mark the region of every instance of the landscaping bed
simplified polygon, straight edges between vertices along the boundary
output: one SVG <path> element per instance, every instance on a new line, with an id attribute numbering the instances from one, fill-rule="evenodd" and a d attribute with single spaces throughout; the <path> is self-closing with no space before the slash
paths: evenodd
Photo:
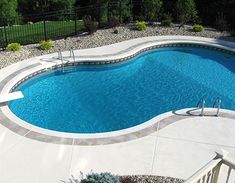
<path id="1" fill-rule="evenodd" d="M 162 26 L 156 23 L 154 25 L 148 26 L 146 30 L 140 31 L 134 29 L 132 24 L 123 25 L 116 28 L 117 32 L 114 33 L 114 29 L 108 28 L 110 29 L 103 29 L 99 30 L 93 34 L 89 35 L 86 33 L 64 39 L 53 41 L 54 48 L 47 50 L 42 50 L 38 49 L 39 44 L 34 44 L 22 46 L 21 50 L 16 52 L 6 51 L 0 51 L 0 69 L 18 61 L 37 56 L 55 52 L 59 49 L 63 50 L 67 50 L 72 47 L 76 49 L 81 49 L 98 47 L 115 43 L 136 38 L 143 37 L 152 36 L 175 35 L 198 36 L 212 38 L 220 39 L 224 39 L 232 41 L 235 40 L 229 36 L 231 35 L 227 32 L 221 32 L 216 30 L 212 28 L 205 27 L 204 32 L 195 32 L 192 26 L 186 25 L 180 29 L 178 24 L 173 24 L 169 27 Z"/>

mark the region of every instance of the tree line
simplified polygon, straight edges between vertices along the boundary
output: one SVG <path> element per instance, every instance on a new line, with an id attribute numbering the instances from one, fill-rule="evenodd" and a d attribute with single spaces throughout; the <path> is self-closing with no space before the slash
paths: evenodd
<path id="1" fill-rule="evenodd" d="M 224 27 L 224 29 L 228 28 L 235 29 L 235 0 L 164 0 L 0 0 L 0 20 L 8 22 L 13 19 L 21 18 L 22 20 L 32 14 L 42 14 L 48 12 L 54 12 L 62 10 L 71 11 L 78 10 L 87 7 L 87 10 L 83 9 L 80 13 L 82 15 L 88 14 L 101 21 L 109 16 L 117 16 L 121 22 L 126 22 L 134 20 L 157 21 L 166 18 L 170 18 L 174 21 L 179 22 L 183 24 L 192 21 L 207 25 Z M 107 11 L 109 11 L 109 15 L 107 15 Z M 98 12 L 98 16 L 95 12 Z"/>

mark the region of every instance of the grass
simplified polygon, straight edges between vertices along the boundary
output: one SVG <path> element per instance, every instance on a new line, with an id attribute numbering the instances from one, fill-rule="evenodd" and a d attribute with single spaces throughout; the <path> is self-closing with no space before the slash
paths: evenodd
<path id="1" fill-rule="evenodd" d="M 6 36 L 5 38 L 4 29 L 0 27 L 0 47 L 6 44 L 5 41 L 7 37 L 8 43 L 17 42 L 22 44 L 37 43 L 40 41 L 45 39 L 44 32 L 44 26 L 43 22 L 37 22 L 39 23 L 21 25 L 17 25 L 6 27 Z M 68 36 L 76 34 L 75 33 L 75 22 L 73 21 L 49 21 L 45 23 L 47 39 L 54 39 Z M 84 26 L 83 21 L 79 20 L 77 20 L 77 31 L 78 31 L 84 28 Z"/>

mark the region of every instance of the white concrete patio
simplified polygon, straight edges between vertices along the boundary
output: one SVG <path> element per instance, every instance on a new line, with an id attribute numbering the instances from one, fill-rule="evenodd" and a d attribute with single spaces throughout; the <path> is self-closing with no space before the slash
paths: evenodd
<path id="1" fill-rule="evenodd" d="M 172 124 L 164 128 L 158 132 L 139 139 L 126 142 L 108 145 L 92 146 L 59 145 L 41 142 L 27 138 L 21 136 L 12 132 L 3 126 L 0 126 L 0 182 L 19 183 L 55 183 L 61 180 L 67 180 L 71 175 L 78 176 L 81 171 L 86 173 L 92 170 L 96 172 L 106 171 L 121 175 L 134 174 L 149 174 L 175 177 L 185 179 L 192 175 L 194 172 L 203 166 L 215 156 L 214 151 L 228 150 L 230 159 L 235 159 L 235 120 L 218 117 L 195 117 L 182 120 Z"/>

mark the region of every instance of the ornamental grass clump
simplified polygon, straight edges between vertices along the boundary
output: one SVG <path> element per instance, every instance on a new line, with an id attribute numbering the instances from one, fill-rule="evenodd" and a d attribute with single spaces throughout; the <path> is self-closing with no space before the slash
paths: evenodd
<path id="1" fill-rule="evenodd" d="M 40 41 L 39 45 L 40 44 L 39 48 L 42 50 L 48 50 L 52 48 L 53 46 L 53 44 L 51 40 L 44 40 Z"/>
<path id="2" fill-rule="evenodd" d="M 139 31 L 142 31 L 147 29 L 147 27 L 145 23 L 146 22 L 138 22 L 136 23 L 135 24 L 135 29 Z"/>
<path id="3" fill-rule="evenodd" d="M 7 49 L 8 51 L 12 51 L 15 52 L 20 50 L 21 49 L 21 45 L 18 43 L 11 43 L 7 45 Z"/>
<path id="4" fill-rule="evenodd" d="M 204 31 L 204 27 L 202 25 L 196 24 L 194 25 L 193 26 L 193 30 L 196 32 L 200 32 Z"/>

